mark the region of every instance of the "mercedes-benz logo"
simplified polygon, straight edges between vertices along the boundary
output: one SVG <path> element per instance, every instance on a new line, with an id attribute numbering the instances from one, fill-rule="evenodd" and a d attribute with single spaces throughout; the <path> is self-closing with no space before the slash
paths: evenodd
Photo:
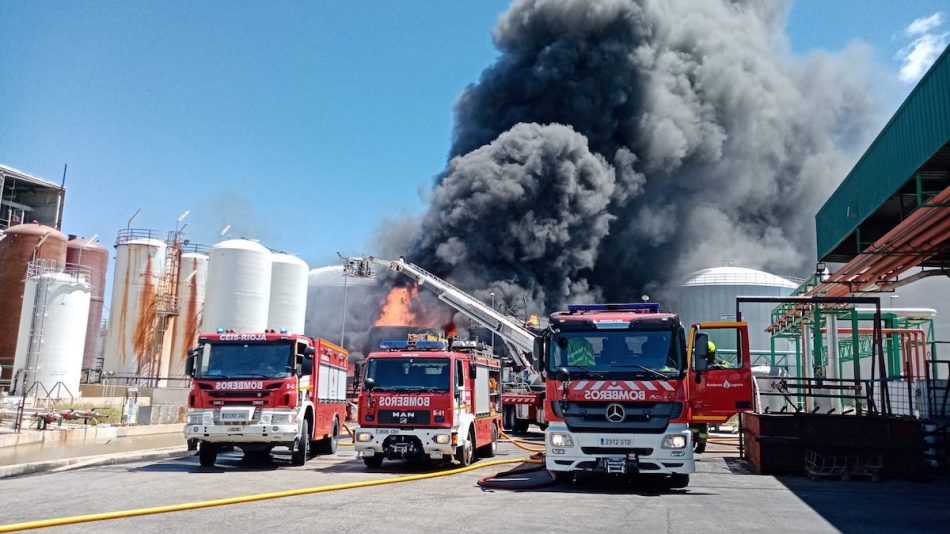
<path id="1" fill-rule="evenodd" d="M 611 422 L 616 423 L 622 422 L 625 418 L 625 410 L 621 405 L 616 403 L 612 403 L 606 407 L 606 419 Z"/>

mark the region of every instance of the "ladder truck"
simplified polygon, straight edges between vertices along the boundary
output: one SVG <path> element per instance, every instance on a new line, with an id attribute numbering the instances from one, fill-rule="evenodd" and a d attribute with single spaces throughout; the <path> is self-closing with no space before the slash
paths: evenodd
<path id="1" fill-rule="evenodd" d="M 396 260 L 384 260 L 370 257 L 365 261 L 386 267 L 411 279 L 420 287 L 424 287 L 436 294 L 437 298 L 499 336 L 510 352 L 511 365 L 504 368 L 502 378 L 502 422 L 504 430 L 524 432 L 532 422 L 543 429 L 547 426 L 544 409 L 545 386 L 534 356 L 536 344 L 541 338 L 541 330 L 529 327 L 518 319 L 498 311 L 462 290 L 417 265 L 408 262 L 402 257 Z"/>

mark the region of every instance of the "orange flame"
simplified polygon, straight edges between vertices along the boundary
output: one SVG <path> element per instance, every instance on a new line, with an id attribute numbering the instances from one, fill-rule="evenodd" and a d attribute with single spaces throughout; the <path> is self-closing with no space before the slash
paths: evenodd
<path id="1" fill-rule="evenodd" d="M 417 294 L 417 288 L 414 286 L 410 288 L 398 287 L 392 289 L 388 295 L 381 311 L 379 318 L 375 321 L 374 326 L 416 326 L 417 317 L 410 309 L 410 302 Z"/>

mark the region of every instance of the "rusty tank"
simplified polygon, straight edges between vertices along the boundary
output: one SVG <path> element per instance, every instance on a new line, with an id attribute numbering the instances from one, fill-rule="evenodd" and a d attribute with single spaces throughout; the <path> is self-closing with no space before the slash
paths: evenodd
<path id="1" fill-rule="evenodd" d="M 67 237 L 54 228 L 34 222 L 13 226 L 7 229 L 0 240 L 0 368 L 0 379 L 10 379 L 12 375 L 18 335 L 25 280 L 29 263 L 34 260 L 46 260 L 54 263 L 59 268 L 65 267 Z"/>
<path id="2" fill-rule="evenodd" d="M 80 266 L 88 268 L 90 272 L 91 296 L 82 363 L 82 369 L 86 370 L 95 368 L 101 345 L 100 327 L 102 320 L 104 297 L 108 264 L 108 251 L 99 242 L 71 235 L 67 241 L 66 260 L 67 264 Z"/>

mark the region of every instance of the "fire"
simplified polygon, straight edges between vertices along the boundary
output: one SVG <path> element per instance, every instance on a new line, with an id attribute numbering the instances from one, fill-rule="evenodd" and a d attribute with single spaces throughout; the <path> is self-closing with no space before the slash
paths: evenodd
<path id="1" fill-rule="evenodd" d="M 410 310 L 410 303 L 418 293 L 417 287 L 413 286 L 409 288 L 401 287 L 393 288 L 389 293 L 383 306 L 379 318 L 375 321 L 374 326 L 407 326 L 416 325 L 417 319 L 416 315 Z"/>

